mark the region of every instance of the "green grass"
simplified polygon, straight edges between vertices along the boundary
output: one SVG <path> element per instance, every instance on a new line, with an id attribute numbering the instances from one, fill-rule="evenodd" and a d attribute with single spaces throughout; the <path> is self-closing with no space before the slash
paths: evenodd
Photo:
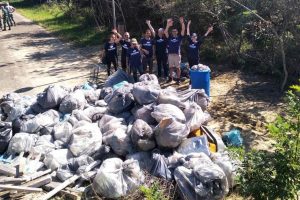
<path id="1" fill-rule="evenodd" d="M 72 42 L 76 45 L 81 46 L 98 45 L 102 43 L 107 34 L 107 32 L 105 28 L 100 29 L 95 26 L 92 18 L 87 16 L 84 17 L 84 14 L 77 16 L 70 16 L 67 8 L 60 5 L 52 4 L 53 5 L 43 4 L 33 4 L 29 1 L 23 0 L 15 0 L 10 3 L 14 5 L 19 13 L 45 28 L 53 33 L 61 39 Z"/>

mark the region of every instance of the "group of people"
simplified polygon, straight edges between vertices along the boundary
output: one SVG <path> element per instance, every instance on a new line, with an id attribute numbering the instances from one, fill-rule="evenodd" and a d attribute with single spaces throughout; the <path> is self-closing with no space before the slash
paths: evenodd
<path id="1" fill-rule="evenodd" d="M 12 26 L 16 26 L 16 24 L 13 17 L 13 13 L 15 12 L 15 8 L 12 6 L 7 2 L 5 5 L 0 5 L 1 6 L 2 16 L 0 14 L 0 28 L 2 31 L 6 31 L 7 30 L 6 28 L 8 27 L 8 31 L 9 29 L 10 31 Z"/>
<path id="2" fill-rule="evenodd" d="M 205 38 L 214 29 L 211 25 L 203 36 L 198 38 L 196 33 L 190 34 L 190 30 L 191 20 L 189 20 L 186 27 L 183 17 L 180 17 L 181 30 L 180 34 L 177 28 L 173 27 L 173 19 L 168 19 L 165 29 L 160 27 L 156 32 L 152 26 L 150 20 L 145 21 L 149 28 L 145 32 L 143 37 L 139 42 L 134 38 L 130 38 L 129 32 L 125 32 L 123 36 L 118 33 L 116 29 L 113 29 L 108 41 L 106 42 L 104 47 L 105 51 L 105 56 L 103 60 L 107 65 L 107 75 L 110 75 L 112 64 L 116 72 L 118 62 L 117 45 L 120 44 L 122 48 L 121 61 L 122 70 L 128 71 L 131 75 L 131 72 L 136 82 L 137 80 L 137 73 L 142 74 L 148 72 L 153 74 L 153 61 L 155 56 L 157 63 L 157 74 L 159 78 L 164 79 L 168 82 L 172 82 L 175 78 L 173 76 L 173 72 L 176 72 L 176 79 L 176 83 L 180 84 L 181 67 L 180 69 L 181 61 L 181 44 L 186 34 L 189 45 L 188 46 L 188 62 L 190 67 L 199 64 L 199 49 Z M 171 34 L 168 32 L 171 28 Z"/>

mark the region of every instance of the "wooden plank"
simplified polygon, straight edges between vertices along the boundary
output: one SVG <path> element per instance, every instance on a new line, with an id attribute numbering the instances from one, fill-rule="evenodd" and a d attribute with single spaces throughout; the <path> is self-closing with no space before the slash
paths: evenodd
<path id="1" fill-rule="evenodd" d="M 30 192 L 41 192 L 44 191 L 40 188 L 25 187 L 23 186 L 12 186 L 0 184 L 0 189 L 11 190 L 23 191 Z"/>
<path id="2" fill-rule="evenodd" d="M 0 163 L 0 174 L 3 174 L 7 176 L 11 176 L 15 177 L 16 175 L 16 168 L 12 167 L 9 165 Z"/>
<path id="3" fill-rule="evenodd" d="M 81 177 L 82 176 L 76 175 L 73 176 L 65 181 L 61 184 L 48 193 L 42 197 L 40 198 L 43 200 L 47 200 L 49 199 L 59 192 L 65 188 L 69 185 L 73 183 Z M 94 162 L 87 166 L 85 170 L 85 172 L 89 172 L 90 171 L 97 166 L 101 164 L 101 161 L 94 161 Z"/>
<path id="4" fill-rule="evenodd" d="M 35 173 L 25 177 L 26 179 L 26 181 L 30 181 L 45 175 L 51 173 L 51 169 L 46 169 L 48 170 L 37 172 Z"/>
<path id="5" fill-rule="evenodd" d="M 0 183 L 15 183 L 16 184 L 21 183 L 26 181 L 26 178 L 21 178 L 7 177 L 2 177 L 4 178 L 0 178 Z"/>
<path id="6" fill-rule="evenodd" d="M 32 180 L 24 184 L 22 184 L 22 186 L 29 187 L 31 187 L 38 188 L 48 184 L 51 183 L 52 179 L 51 175 L 48 175 L 41 177 L 34 180 Z"/>

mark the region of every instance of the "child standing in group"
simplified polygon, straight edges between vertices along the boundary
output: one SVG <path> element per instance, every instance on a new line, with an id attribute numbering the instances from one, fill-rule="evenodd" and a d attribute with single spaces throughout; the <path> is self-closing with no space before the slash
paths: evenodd
<path id="1" fill-rule="evenodd" d="M 134 38 L 132 39 L 131 40 L 131 47 L 128 49 L 127 53 L 128 61 L 127 63 L 129 63 L 130 73 L 131 73 L 132 71 L 135 82 L 139 81 L 138 80 L 137 77 L 137 73 L 138 71 L 141 76 L 143 74 L 142 59 L 142 52 L 141 48 L 138 43 L 136 39 Z"/>
<path id="2" fill-rule="evenodd" d="M 117 52 L 117 45 L 122 37 L 117 31 L 118 30 L 113 29 L 108 42 L 106 42 L 104 47 L 105 51 L 105 61 L 107 65 L 107 75 L 110 76 L 111 67 L 112 63 L 116 72 L 117 70 L 118 57 Z"/>

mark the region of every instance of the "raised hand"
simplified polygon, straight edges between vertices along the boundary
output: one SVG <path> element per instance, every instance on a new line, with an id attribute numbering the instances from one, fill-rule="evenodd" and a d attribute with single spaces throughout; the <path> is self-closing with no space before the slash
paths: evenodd
<path id="1" fill-rule="evenodd" d="M 169 26 L 173 26 L 173 19 L 171 18 L 170 17 L 167 21 L 167 25 Z"/>
<path id="2" fill-rule="evenodd" d="M 146 20 L 146 24 L 150 25 L 149 24 L 152 22 L 150 20 Z"/>
<path id="3" fill-rule="evenodd" d="M 189 26 L 191 24 L 191 20 L 189 20 L 188 23 Z"/>
<path id="4" fill-rule="evenodd" d="M 208 32 L 212 32 L 214 28 L 212 27 L 214 26 L 210 26 L 208 29 Z"/>
<path id="5" fill-rule="evenodd" d="M 179 20 L 181 24 L 184 23 L 184 18 L 182 17 L 180 17 Z"/>
<path id="6" fill-rule="evenodd" d="M 112 33 L 116 34 L 117 32 L 117 30 L 116 29 L 112 29 Z"/>

